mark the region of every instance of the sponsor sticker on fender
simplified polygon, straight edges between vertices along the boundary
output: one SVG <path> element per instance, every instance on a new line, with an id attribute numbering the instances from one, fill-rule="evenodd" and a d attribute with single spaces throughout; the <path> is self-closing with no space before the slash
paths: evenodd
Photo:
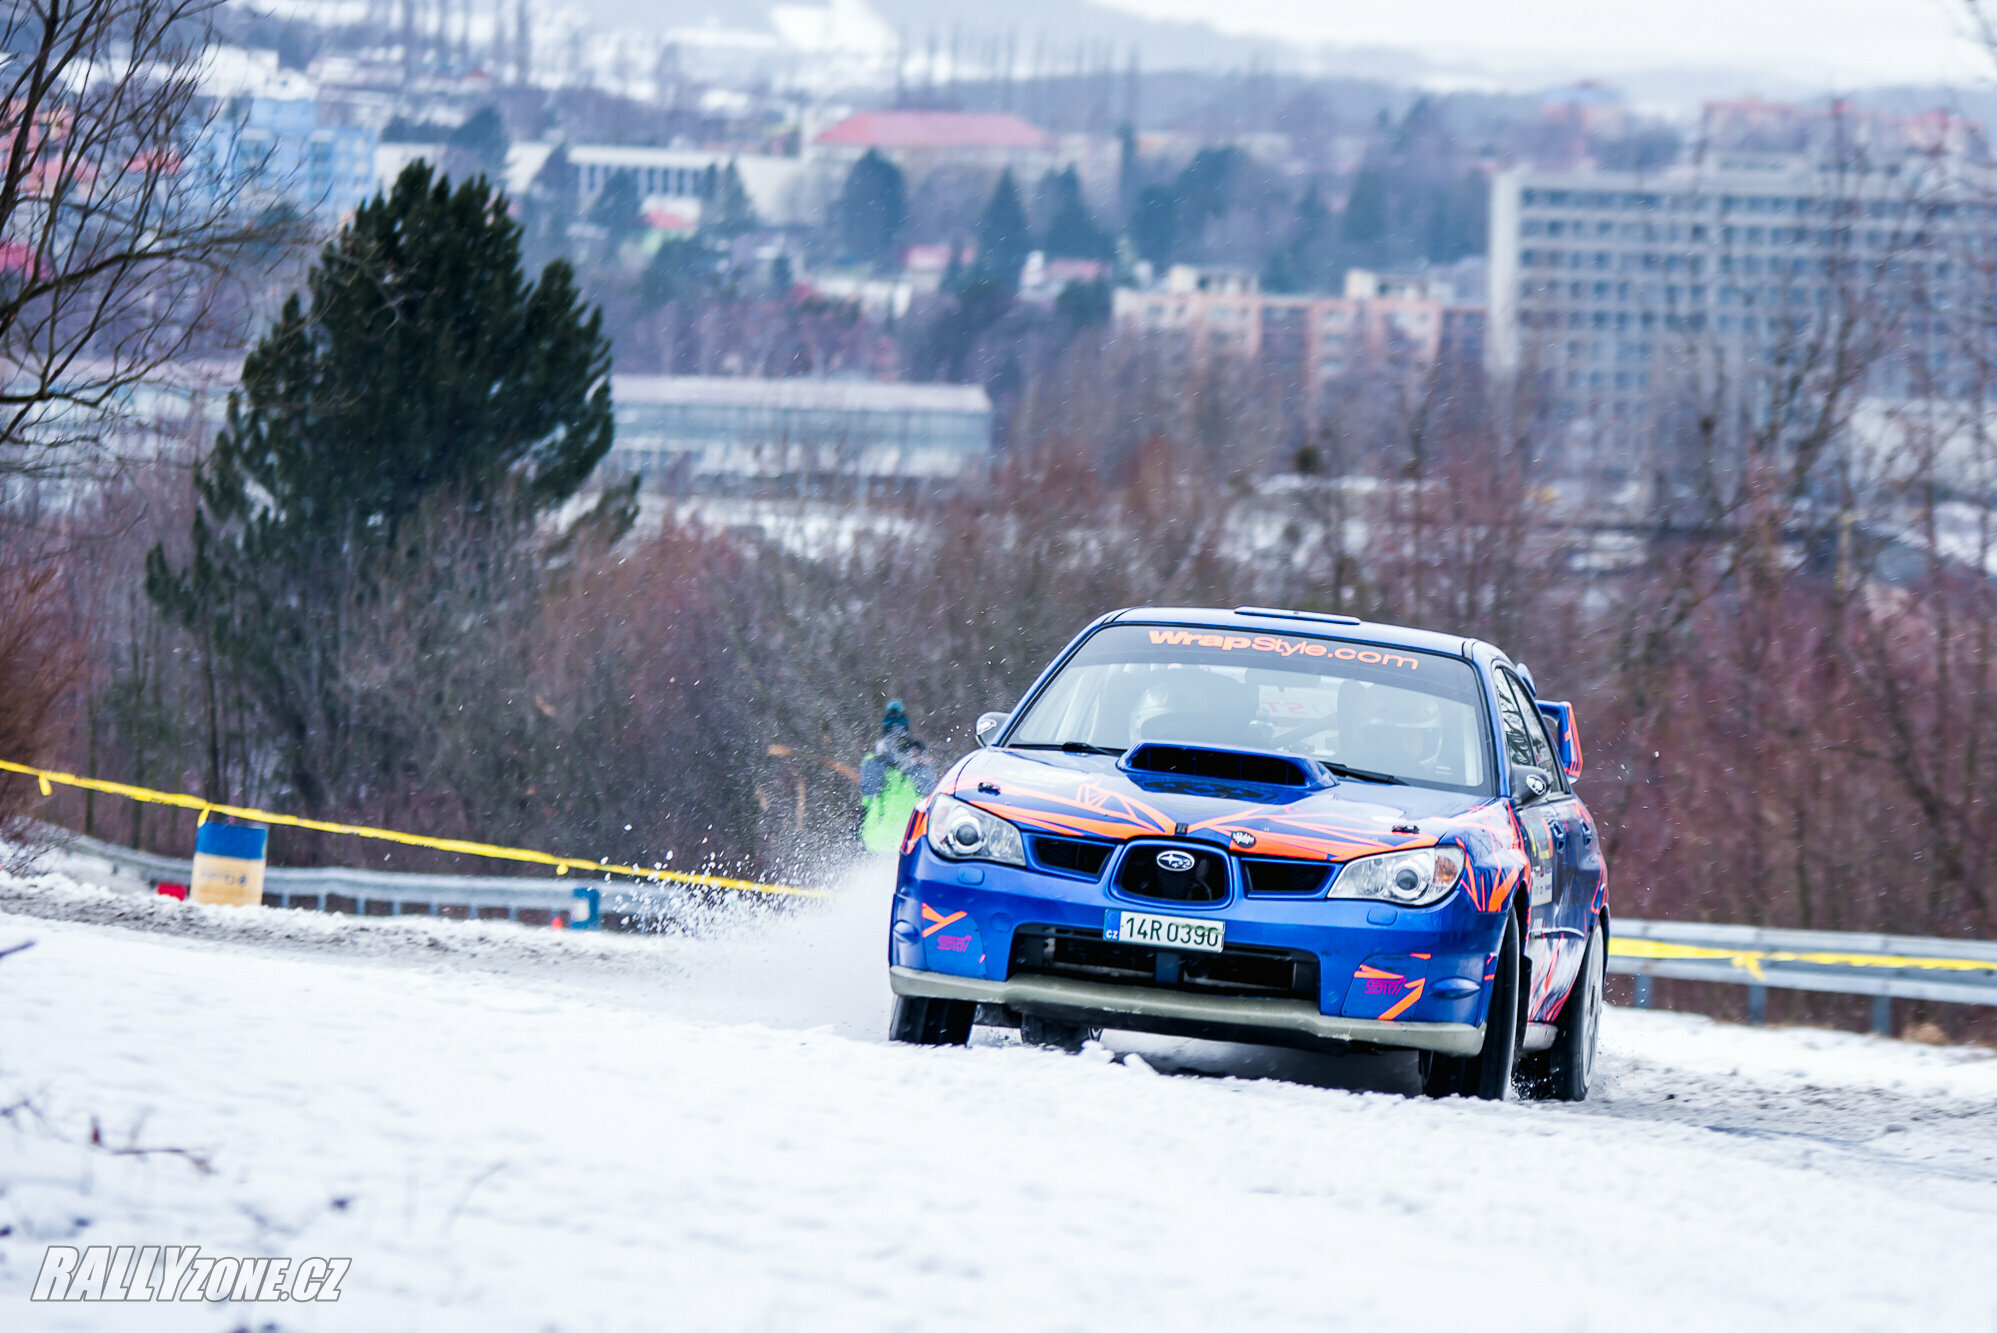
<path id="1" fill-rule="evenodd" d="M 1165 646 L 1194 646 L 1221 650 L 1267 653 L 1282 657 L 1300 656 L 1396 667 L 1417 672 L 1420 664 L 1418 658 L 1398 651 L 1348 644 L 1330 644 L 1316 640 L 1293 640 L 1273 635 L 1242 635 L 1178 629 L 1151 629 L 1149 635 L 1151 644 Z"/>

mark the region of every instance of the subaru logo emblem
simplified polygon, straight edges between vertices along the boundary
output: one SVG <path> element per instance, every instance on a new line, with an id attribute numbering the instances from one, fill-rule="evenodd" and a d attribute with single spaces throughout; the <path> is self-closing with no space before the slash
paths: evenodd
<path id="1" fill-rule="evenodd" d="M 1168 849 L 1157 854 L 1156 863 L 1160 869 L 1170 872 L 1183 873 L 1192 870 L 1196 863 L 1196 857 L 1188 852 L 1175 849 Z"/>

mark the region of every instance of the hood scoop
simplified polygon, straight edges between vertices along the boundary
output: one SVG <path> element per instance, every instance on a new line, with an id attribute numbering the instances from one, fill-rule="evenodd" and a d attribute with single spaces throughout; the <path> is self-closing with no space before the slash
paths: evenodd
<path id="1" fill-rule="evenodd" d="M 1265 752 L 1172 744 L 1144 743 L 1132 748 L 1119 763 L 1126 771 L 1210 780 L 1315 790 L 1330 785 L 1326 772 L 1307 759 Z"/>

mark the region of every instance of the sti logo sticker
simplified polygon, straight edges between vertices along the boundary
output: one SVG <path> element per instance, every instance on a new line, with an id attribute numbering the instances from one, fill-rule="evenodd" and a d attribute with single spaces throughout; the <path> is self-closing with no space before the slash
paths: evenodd
<path id="1" fill-rule="evenodd" d="M 1149 635 L 1151 644 L 1163 646 L 1194 646 L 1225 651 L 1248 651 L 1274 654 L 1281 657 L 1301 656 L 1396 667 L 1410 671 L 1419 670 L 1419 660 L 1402 653 L 1346 644 L 1328 644 L 1314 640 L 1293 640 L 1271 635 L 1250 636 L 1183 630 L 1151 629 Z"/>

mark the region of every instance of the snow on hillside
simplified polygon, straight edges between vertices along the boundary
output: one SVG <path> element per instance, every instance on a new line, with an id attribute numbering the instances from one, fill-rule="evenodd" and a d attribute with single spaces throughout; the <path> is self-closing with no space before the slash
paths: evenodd
<path id="1" fill-rule="evenodd" d="M 0 880 L 0 947 L 35 941 L 0 968 L 0 1154 L 0 1327 L 386 1329 L 1342 1327 L 1651 1328 L 1997 1327 L 1997 1057 L 1841 1034 L 1732 1028 L 1681 1016 L 1612 1011 L 1606 1029 L 1607 1087 L 1584 1107 L 1430 1101 L 1355 1088 L 1405 1086 L 1402 1066 L 1146 1040 L 1064 1056 L 996 1040 L 950 1052 L 887 1045 L 880 875 L 827 908 L 786 916 L 753 913 L 702 938 L 595 937 L 494 925 L 341 919 L 137 902 L 50 876 Z M 31 1306 L 24 1300 L 47 1244 L 200 1244 L 210 1253 L 352 1257 L 334 1306 Z M 122 1156 L 85 1145 L 94 1121 L 106 1146 L 188 1150 Z"/>

